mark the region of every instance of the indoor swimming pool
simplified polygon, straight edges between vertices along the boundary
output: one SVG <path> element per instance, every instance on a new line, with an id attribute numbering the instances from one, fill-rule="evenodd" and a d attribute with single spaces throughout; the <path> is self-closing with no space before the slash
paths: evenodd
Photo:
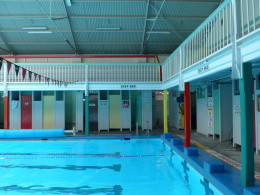
<path id="1" fill-rule="evenodd" d="M 75 141 L 6 141 L 0 142 L 0 170 L 1 174 L 0 183 L 0 194 L 66 194 L 70 195 L 79 194 L 113 194 L 118 195 L 122 194 L 126 195 L 135 194 L 205 194 L 221 194 L 217 189 L 195 171 L 189 164 L 174 153 L 170 149 L 161 139 L 144 140 L 97 140 Z"/>

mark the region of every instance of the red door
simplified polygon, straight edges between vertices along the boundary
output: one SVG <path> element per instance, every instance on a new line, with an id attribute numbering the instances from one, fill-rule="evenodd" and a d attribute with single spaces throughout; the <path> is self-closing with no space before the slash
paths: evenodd
<path id="1" fill-rule="evenodd" d="M 30 96 L 22 96 L 22 100 L 21 113 L 21 128 L 24 129 L 32 129 L 32 97 Z"/>

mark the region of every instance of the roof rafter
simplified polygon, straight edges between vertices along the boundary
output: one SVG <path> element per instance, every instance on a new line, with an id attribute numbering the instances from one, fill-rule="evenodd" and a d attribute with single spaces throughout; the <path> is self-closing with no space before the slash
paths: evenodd
<path id="1" fill-rule="evenodd" d="M 146 11 L 144 21 L 144 26 L 143 30 L 142 41 L 140 50 L 140 54 L 142 54 L 144 49 L 144 42 L 145 44 L 144 40 L 145 42 L 146 30 L 147 22 L 149 10 L 150 0 L 147 0 Z"/>
<path id="2" fill-rule="evenodd" d="M 68 45 L 69 45 L 72 50 L 73 48 L 73 50 L 77 55 L 77 53 L 76 49 L 72 47 L 72 46 L 68 40 L 63 34 L 60 30 L 56 23 L 53 21 L 52 17 L 49 16 L 47 12 L 44 8 L 39 2 L 38 0 L 35 0 L 38 4 L 41 9 L 45 14 L 47 17 L 53 24 L 59 32 L 64 39 L 64 40 L 67 44 Z"/>
<path id="3" fill-rule="evenodd" d="M 8 42 L 8 44 L 13 45 L 47 45 L 52 44 L 50 45 L 54 44 L 61 45 L 66 44 L 66 42 L 55 42 L 51 41 L 53 42 Z M 78 44 L 109 44 L 118 45 L 116 44 L 120 45 L 123 44 L 134 45 L 138 44 L 139 45 L 142 43 L 140 42 L 79 42 L 76 44 L 80 45 Z M 162 44 L 170 45 L 168 44 L 174 45 L 172 44 L 177 45 L 181 44 L 181 42 L 164 42 L 166 43 L 158 42 L 153 42 L 148 44 L 159 44 L 164 45 Z M 0 43 L 1 45 L 1 41 Z"/>
<path id="4" fill-rule="evenodd" d="M 10 54 L 11 55 L 12 54 L 13 55 L 14 54 L 13 50 L 10 46 L 9 44 L 8 46 L 8 42 L 2 32 L 1 30 L 0 35 L 0 40 L 2 40 L 2 44 L 4 44 L 8 50 L 4 49 L 5 48 L 0 47 L 0 49 Z"/>
<path id="5" fill-rule="evenodd" d="M 94 33 L 143 33 L 143 30 L 137 29 L 124 29 L 116 31 L 106 30 L 87 29 L 74 29 L 73 32 L 82 33 L 88 32 L 89 33 L 93 32 Z M 12 29 L 1 29 L 1 32 L 4 33 L 12 32 L 13 33 L 19 33 L 23 32 L 26 33 L 27 31 L 28 30 Z M 194 31 L 194 29 L 183 30 L 179 29 L 180 30 L 175 30 L 175 32 L 185 33 L 185 32 L 189 33 Z M 70 32 L 70 29 L 60 29 L 60 31 L 65 32 Z M 163 31 L 161 32 L 167 31 L 171 31 L 171 29 L 166 29 L 162 30 L 155 30 L 158 32 Z M 58 32 L 58 30 L 56 29 L 47 29 L 54 32 Z"/>
<path id="6" fill-rule="evenodd" d="M 74 49 L 72 46 L 72 49 L 76 52 L 74 53 L 79 54 L 78 51 L 75 41 L 74 33 L 73 32 L 71 26 L 70 19 L 68 14 L 67 7 L 65 3 L 66 2 L 62 0 L 66 14 L 66 18 L 67 18 L 70 30 L 72 37 L 72 42 L 73 40 Z M 67 40 L 65 41 L 71 46 L 69 41 Z"/>
<path id="7" fill-rule="evenodd" d="M 81 19 L 79 18 L 86 19 L 92 19 L 90 18 L 97 19 L 142 19 L 142 21 L 145 17 L 142 15 L 131 16 L 129 15 L 86 15 L 70 15 L 69 19 Z M 45 17 L 47 16 L 45 15 L 13 15 L 10 14 L 6 15 L 0 15 L 0 19 L 5 19 L 10 20 L 10 18 L 13 19 L 50 19 Z M 207 16 L 164 16 L 164 19 L 177 20 L 182 19 L 186 19 L 190 20 L 192 19 L 196 20 L 199 19 L 203 19 L 203 20 L 207 18 Z M 51 19 L 53 20 L 66 19 L 69 17 L 66 15 L 52 15 Z M 150 17 L 146 19 L 153 19 L 157 16 L 150 16 Z M 159 20 L 163 18 L 157 18 Z"/>

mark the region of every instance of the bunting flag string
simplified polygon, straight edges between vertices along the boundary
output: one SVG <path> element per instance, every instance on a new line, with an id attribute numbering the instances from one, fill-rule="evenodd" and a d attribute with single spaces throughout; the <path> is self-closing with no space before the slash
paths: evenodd
<path id="1" fill-rule="evenodd" d="M 8 75 L 11 68 L 12 63 L 11 62 L 6 60 L 7 63 Z"/>
<path id="2" fill-rule="evenodd" d="M 18 76 L 19 70 L 19 66 L 15 65 L 15 69 L 16 77 Z"/>
<path id="3" fill-rule="evenodd" d="M 34 74 L 34 80 L 38 79 L 37 78 L 37 75 L 39 74 L 35 73 Z"/>
<path id="4" fill-rule="evenodd" d="M 24 81 L 26 74 L 26 69 L 24 68 L 22 68 L 22 78 Z"/>
<path id="5" fill-rule="evenodd" d="M 30 82 L 31 81 L 32 73 L 33 72 L 29 71 L 28 75 L 29 77 Z"/>
<path id="6" fill-rule="evenodd" d="M 56 85 L 61 88 L 62 84 L 66 87 L 69 85 L 67 84 L 74 84 L 75 82 L 76 81 L 72 82 L 60 81 L 58 80 L 46 77 L 34 72 L 27 69 L 11 62 L 1 57 L 0 58 L 0 72 L 2 67 L 3 61 L 4 60 L 5 60 L 7 64 L 7 67 L 8 75 L 11 69 L 11 68 L 13 64 L 15 68 L 14 68 L 16 76 L 17 78 L 21 67 L 22 71 L 22 79 L 24 80 L 26 76 L 27 72 L 28 72 L 29 81 L 32 81 L 32 73 L 34 76 L 34 80 L 36 81 L 38 76 L 38 78 L 39 84 L 42 80 L 43 77 L 45 83 L 48 83 L 49 86 L 50 80 L 56 87 Z"/>

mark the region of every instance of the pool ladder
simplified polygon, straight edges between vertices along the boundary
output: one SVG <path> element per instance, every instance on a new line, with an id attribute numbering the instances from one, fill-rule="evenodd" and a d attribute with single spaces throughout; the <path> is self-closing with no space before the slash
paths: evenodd
<path id="1" fill-rule="evenodd" d="M 138 142 L 138 132 L 139 134 L 138 129 L 138 121 L 136 124 L 136 138 Z"/>
<path id="2" fill-rule="evenodd" d="M 148 140 L 150 140 L 150 134 L 148 126 L 149 128 L 149 121 L 145 121 L 147 122 L 147 130 L 146 128 L 147 132 Z"/>

